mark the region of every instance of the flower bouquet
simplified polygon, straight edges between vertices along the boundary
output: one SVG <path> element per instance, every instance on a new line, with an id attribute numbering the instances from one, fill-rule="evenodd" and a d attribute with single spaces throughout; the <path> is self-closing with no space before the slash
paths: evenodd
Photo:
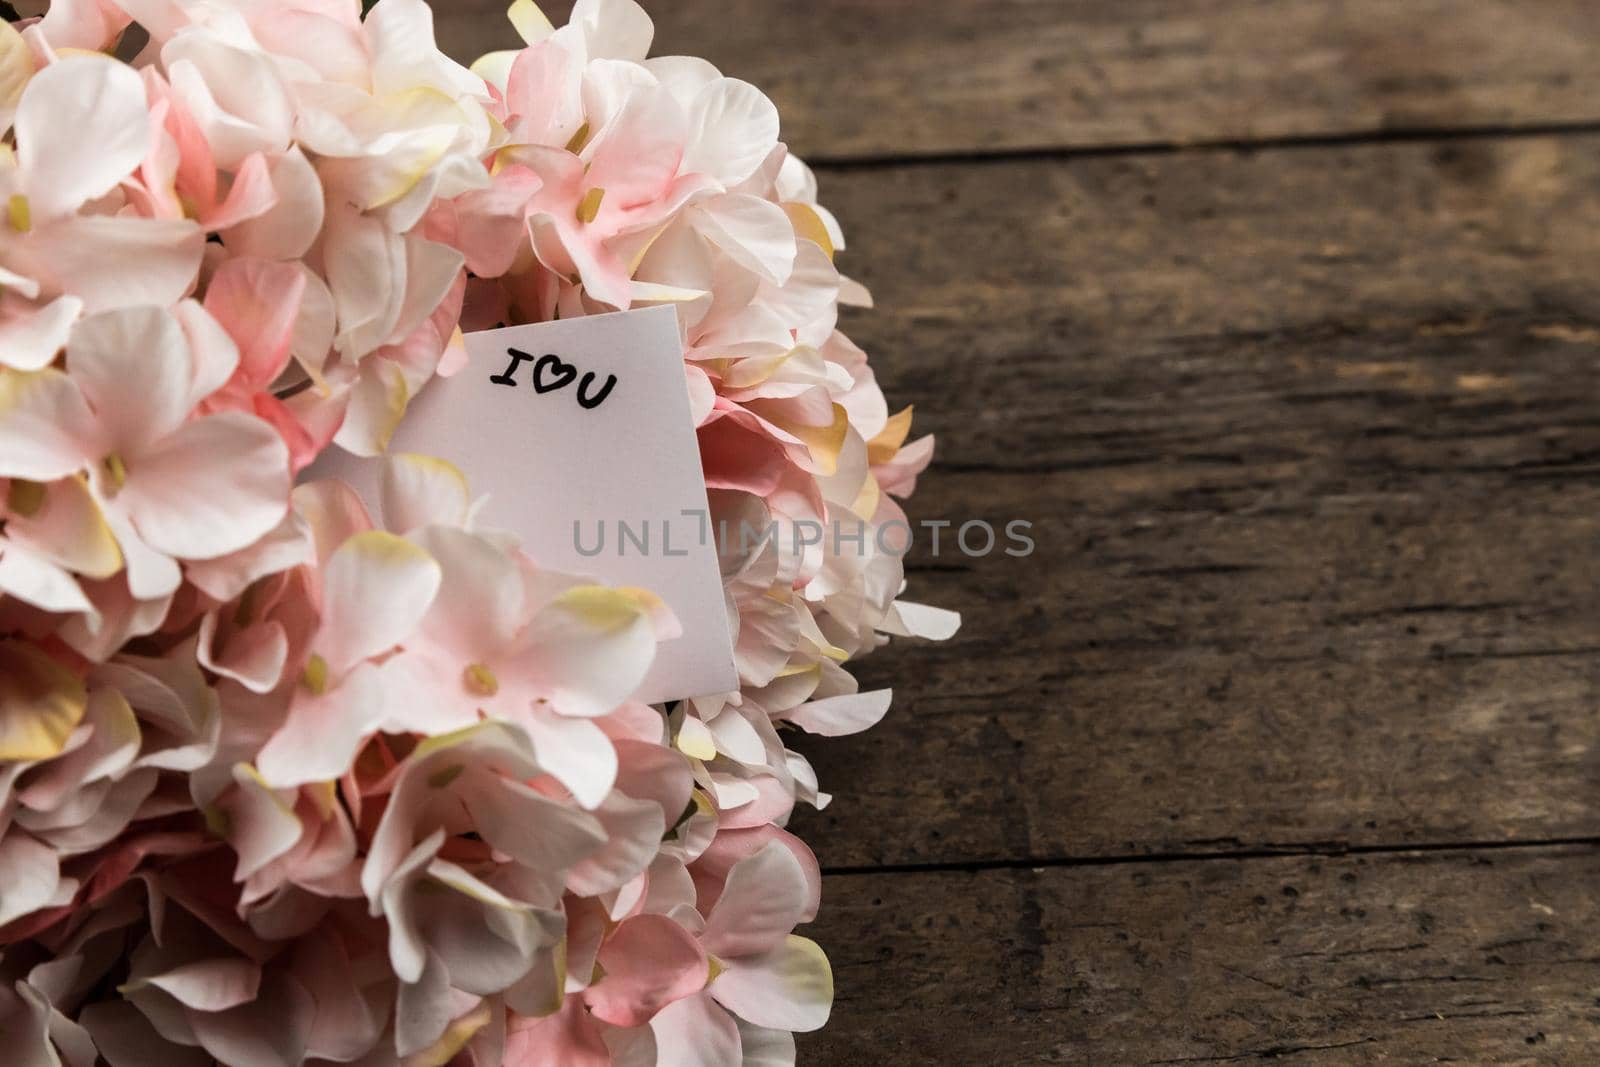
<path id="1" fill-rule="evenodd" d="M 888 692 L 861 693 L 842 664 L 897 635 L 948 636 L 954 615 L 903 601 L 900 558 L 870 535 L 845 546 L 781 538 L 723 547 L 722 574 L 740 687 L 652 707 L 634 696 L 673 618 L 651 593 L 554 572 L 487 523 L 453 458 L 385 452 L 412 399 L 468 363 L 462 332 L 668 304 L 678 313 L 686 379 L 713 518 L 780 527 L 851 520 L 876 531 L 905 520 L 898 506 L 931 456 L 931 438 L 909 442 L 910 410 L 891 415 L 863 353 L 836 329 L 838 306 L 868 300 L 833 264 L 845 241 L 806 167 L 780 143 L 777 110 L 757 89 L 691 57 L 647 58 L 653 26 L 633 0 L 582 0 L 559 30 L 524 0 L 509 12 L 525 46 L 462 67 L 440 53 L 422 0 L 381 0 L 363 17 L 358 0 L 62 0 L 18 4 L 19 22 L 0 22 L 0 971 L 6 1063 L 71 1067 L 780 1064 L 794 1061 L 793 1033 L 823 1025 L 833 984 L 823 951 L 794 929 L 817 915 L 822 878 L 810 849 L 784 828 L 796 803 L 827 804 L 814 770 L 782 741 L 788 727 L 831 736 L 869 728 L 888 710 Z M 386 458 L 376 501 L 306 469 L 329 450 Z"/>

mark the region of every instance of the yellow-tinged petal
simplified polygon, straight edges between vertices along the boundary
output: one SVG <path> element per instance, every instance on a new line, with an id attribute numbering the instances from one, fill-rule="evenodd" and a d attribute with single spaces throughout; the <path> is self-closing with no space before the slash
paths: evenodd
<path id="1" fill-rule="evenodd" d="M 834 995 L 834 984 L 831 965 L 824 951 L 818 943 L 808 938 L 795 934 L 789 934 L 786 939 L 787 947 L 797 955 L 810 959 L 816 969 L 809 977 L 817 978 L 822 998 L 831 1003 Z"/>
<path id="2" fill-rule="evenodd" d="M 784 203 L 783 208 L 794 227 L 797 236 L 810 240 L 819 245 L 832 261 L 836 252 L 827 228 L 822 219 L 810 206 L 801 202 Z"/>
<path id="3" fill-rule="evenodd" d="M 407 532 L 433 522 L 458 526 L 466 521 L 472 500 L 468 481 L 459 468 L 444 459 L 415 453 L 391 453 L 386 460 L 381 483 L 380 498 L 385 521 L 390 529 Z"/>
<path id="4" fill-rule="evenodd" d="M 677 748 L 686 755 L 698 760 L 707 761 L 715 759 L 717 752 L 713 736 L 703 722 L 691 716 L 686 716 L 679 730 L 676 742 Z"/>
<path id="5" fill-rule="evenodd" d="M 359 455 L 375 456 L 387 451 L 389 442 L 405 413 L 411 398 L 411 391 L 401 368 L 393 360 L 377 358 L 367 360 L 352 396 L 350 406 L 336 442 Z"/>
<path id="6" fill-rule="evenodd" d="M 507 12 L 508 17 L 513 26 L 526 43 L 530 45 L 536 44 L 548 37 L 554 32 L 554 25 L 533 0 L 514 0 Z"/>
<path id="7" fill-rule="evenodd" d="M 651 600 L 659 600 L 645 590 L 592 585 L 573 587 L 556 598 L 551 604 L 568 609 L 580 620 L 602 631 L 616 631 L 634 625 L 640 618 L 649 615 L 652 605 Z"/>
<path id="8" fill-rule="evenodd" d="M 452 1022 L 438 1042 L 431 1047 L 404 1060 L 403 1067 L 444 1067 L 460 1053 L 477 1033 L 491 1021 L 491 1008 L 487 1000 L 472 1011 Z"/>
<path id="9" fill-rule="evenodd" d="M 868 457 L 871 464 L 879 464 L 891 461 L 903 445 L 911 430 L 914 407 L 909 406 L 888 419 L 884 427 L 868 444 Z"/>
<path id="10" fill-rule="evenodd" d="M 86 713 L 87 695 L 83 681 L 59 663 L 32 645 L 18 641 L 2 641 L 0 645 L 0 761 L 39 760 L 58 755 Z"/>
<path id="11" fill-rule="evenodd" d="M 552 951 L 552 958 L 555 980 L 551 985 L 552 997 L 542 1014 L 550 1015 L 560 1010 L 564 1001 L 564 986 L 567 974 L 568 956 L 568 940 L 564 934 Z"/>
<path id="12" fill-rule="evenodd" d="M 781 355 L 766 357 L 753 357 L 735 361 L 718 361 L 724 364 L 721 375 L 724 387 L 728 389 L 744 389 L 753 387 L 766 381 L 779 371 L 799 350 L 795 349 Z"/>
<path id="13" fill-rule="evenodd" d="M 203 815 L 207 828 L 213 836 L 224 839 L 230 838 L 233 832 L 232 819 L 228 811 L 216 806 L 211 806 L 203 809 Z"/>
<path id="14" fill-rule="evenodd" d="M 379 99 L 381 111 L 394 128 L 408 131 L 401 142 L 381 156 L 369 157 L 367 181 L 360 184 L 361 207 L 369 211 L 390 204 L 410 192 L 420 179 L 436 166 L 455 142 L 458 125 L 467 122 L 467 115 L 450 96 L 433 88 L 417 87 Z"/>
<path id="15" fill-rule="evenodd" d="M 337 806 L 337 783 L 329 781 L 308 784 L 302 787 L 311 797 L 316 805 L 320 814 L 324 820 L 331 818 Z"/>
<path id="16" fill-rule="evenodd" d="M 6 114 L 14 110 L 20 99 L 24 88 L 35 72 L 30 49 L 21 34 L 8 22 L 0 21 L 0 114 Z"/>
<path id="17" fill-rule="evenodd" d="M 446 788 L 464 773 L 466 769 L 465 764 L 458 763 L 450 765 L 436 772 L 428 777 L 427 782 L 430 787 L 436 789 Z"/>
<path id="18" fill-rule="evenodd" d="M 29 513 L 16 506 L 17 481 L 12 481 L 10 533 L 59 565 L 81 576 L 97 579 L 108 578 L 122 569 L 123 559 L 115 536 L 82 476 L 73 476 L 44 485 L 39 509 Z"/>
<path id="19" fill-rule="evenodd" d="M 664 226 L 656 229 L 647 240 L 641 243 L 637 248 L 628 264 L 628 269 L 630 276 L 637 271 L 644 259 L 656 242 L 668 228 Z M 689 290 L 680 287 L 658 286 L 654 290 L 657 295 L 653 299 L 669 299 L 686 302 L 704 295 L 704 291 Z"/>
<path id="20" fill-rule="evenodd" d="M 378 430 L 377 441 L 381 450 L 387 450 L 389 441 L 409 405 L 411 397 L 411 390 L 402 373 L 397 366 L 386 384 L 385 395 L 385 415 Z"/>
<path id="21" fill-rule="evenodd" d="M 814 673 L 820 675 L 820 664 L 814 663 L 797 662 L 788 664 L 777 672 L 776 678 L 789 677 L 807 673 Z"/>
<path id="22" fill-rule="evenodd" d="M 835 403 L 832 407 L 834 416 L 831 425 L 824 427 L 778 423 L 786 430 L 805 442 L 817 467 L 817 473 L 823 476 L 830 476 L 837 472 L 838 458 L 849 431 L 849 415 L 842 405 Z"/>
<path id="23" fill-rule="evenodd" d="M 241 762 L 235 764 L 233 768 L 234 779 L 241 787 L 253 787 L 262 797 L 268 801 L 284 816 L 290 819 L 297 819 L 293 805 L 284 800 L 277 790 L 266 782 L 258 770 L 252 764 Z"/>
<path id="24" fill-rule="evenodd" d="M 851 511 L 860 516 L 869 519 L 876 513 L 881 497 L 880 487 L 874 475 L 869 472 L 866 477 L 857 497 L 850 507 Z"/>
<path id="25" fill-rule="evenodd" d="M 470 64 L 470 71 L 483 80 L 503 89 L 508 79 L 511 68 L 521 52 L 509 50 L 501 50 L 484 54 Z"/>
<path id="26" fill-rule="evenodd" d="M 411 758 L 414 763 L 421 760 L 434 753 L 462 744 L 479 733 L 494 728 L 492 724 L 480 722 L 454 731 L 425 738 L 412 750 Z"/>

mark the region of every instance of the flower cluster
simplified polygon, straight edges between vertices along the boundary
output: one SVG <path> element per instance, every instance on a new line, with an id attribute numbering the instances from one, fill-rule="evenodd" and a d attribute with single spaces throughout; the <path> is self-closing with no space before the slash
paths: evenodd
<path id="1" fill-rule="evenodd" d="M 439 53 L 423 0 L 381 0 L 364 19 L 357 0 L 57 0 L 0 25 L 0 1017 L 20 1063 L 416 1067 L 791 1063 L 794 1033 L 824 1024 L 833 982 L 820 948 L 792 931 L 816 915 L 822 879 L 812 852 L 784 828 L 796 803 L 826 804 L 815 774 L 778 728 L 850 734 L 884 715 L 889 693 L 861 693 L 841 664 L 896 635 L 947 636 L 953 615 L 900 600 L 901 564 L 870 532 L 894 521 L 932 451 L 930 438 L 908 444 L 910 411 L 891 416 L 862 353 L 836 329 L 838 305 L 867 299 L 832 263 L 844 241 L 808 170 L 779 143 L 777 111 L 757 90 L 689 57 L 647 58 L 652 24 L 632 0 L 582 0 L 559 30 L 523 0 L 510 13 L 527 46 L 463 68 Z M 446 458 L 389 455 L 379 501 L 300 474 L 326 448 L 380 455 L 413 395 L 466 361 L 461 330 L 666 304 L 677 307 L 713 517 L 785 536 L 724 540 L 724 578 L 742 689 L 654 708 L 631 699 L 674 620 L 655 596 L 544 570 L 505 532 L 481 526 L 467 483 Z M 786 532 L 844 521 L 868 531 L 843 545 Z"/>

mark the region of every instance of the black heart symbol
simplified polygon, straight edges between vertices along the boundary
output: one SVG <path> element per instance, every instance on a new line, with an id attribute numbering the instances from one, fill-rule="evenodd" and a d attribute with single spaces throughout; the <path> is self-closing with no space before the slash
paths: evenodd
<path id="1" fill-rule="evenodd" d="M 577 373 L 576 367 L 562 361 L 556 354 L 547 354 L 540 357 L 534 366 L 533 382 L 536 392 L 541 394 L 562 388 L 573 381 Z M 553 370 L 554 380 L 549 382 L 544 381 L 547 368 Z"/>

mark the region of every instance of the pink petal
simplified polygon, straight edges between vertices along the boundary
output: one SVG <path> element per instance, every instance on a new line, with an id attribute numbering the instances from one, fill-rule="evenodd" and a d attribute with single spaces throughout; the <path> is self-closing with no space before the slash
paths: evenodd
<path id="1" fill-rule="evenodd" d="M 578 995 L 566 997 L 559 1012 L 541 1019 L 513 1018 L 507 1036 L 504 1063 L 510 1067 L 534 1067 L 538 1065 L 559 1065 L 563 1067 L 612 1067 L 612 1057 Z"/>
<path id="2" fill-rule="evenodd" d="M 735 864 L 729 873 L 723 891 L 708 916 L 702 939 L 708 952 L 727 958 L 754 955 L 768 951 L 782 942 L 806 915 L 809 893 L 804 871 L 792 852 L 782 842 L 772 841 L 756 854 Z"/>
<path id="3" fill-rule="evenodd" d="M 708 488 L 737 490 L 765 497 L 780 485 L 788 460 L 784 447 L 761 429 L 756 419 L 745 412 L 714 412 L 699 428 L 698 437 Z"/>
<path id="4" fill-rule="evenodd" d="M 584 993 L 584 999 L 596 1017 L 620 1027 L 635 1027 L 645 1023 L 665 1006 L 702 990 L 708 977 L 707 956 L 693 936 L 679 924 L 662 915 L 640 915 L 623 921 L 602 945 L 597 958 L 606 975 Z"/>
<path id="5" fill-rule="evenodd" d="M 186 1006 L 204 1012 L 219 1012 L 251 1002 L 258 996 L 261 974 L 260 966 L 242 958 L 217 958 L 188 963 L 142 980 L 140 984 L 149 984 L 161 989 Z"/>
<path id="6" fill-rule="evenodd" d="M 254 391 L 266 390 L 286 366 L 306 284 L 306 275 L 295 265 L 250 258 L 233 258 L 218 268 L 208 286 L 204 305 L 240 347 L 238 375 L 241 386 Z"/>
<path id="7" fill-rule="evenodd" d="M 722 829 L 695 862 L 691 870 L 697 887 L 699 908 L 706 915 L 715 907 L 729 873 L 736 864 L 759 853 L 772 841 L 780 842 L 791 851 L 804 873 L 807 887 L 807 904 L 800 921 L 808 922 L 815 918 L 820 903 L 821 885 L 820 867 L 814 855 L 803 841 L 779 827 L 769 825 L 748 829 Z"/>

